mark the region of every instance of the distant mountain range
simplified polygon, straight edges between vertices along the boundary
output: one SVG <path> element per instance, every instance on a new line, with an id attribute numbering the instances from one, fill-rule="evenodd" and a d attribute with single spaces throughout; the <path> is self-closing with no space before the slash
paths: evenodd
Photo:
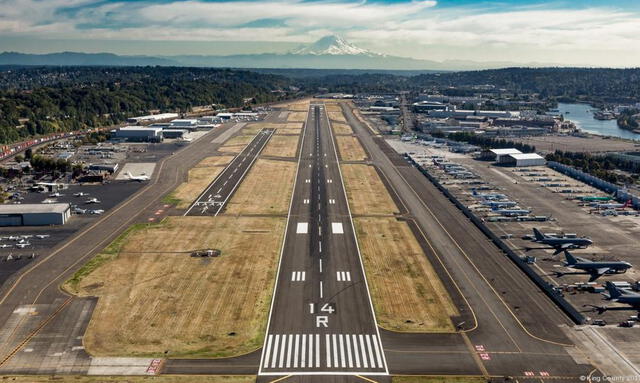
<path id="1" fill-rule="evenodd" d="M 91 53 L 65 52 L 45 54 L 29 54 L 13 52 L 0 52 L 0 65 L 65 66 L 175 66 L 253 68 L 291 68 L 314 69 L 354 69 L 377 70 L 463 70 L 490 69 L 525 65 L 521 63 L 505 62 L 446 61 L 440 62 L 379 54 L 358 47 L 337 36 L 331 35 L 322 38 L 314 43 L 302 46 L 284 54 L 266 53 L 219 56 L 211 55 L 145 56 L 124 56 L 108 53 Z M 553 64 L 530 63 L 525 66 L 553 66 Z"/>

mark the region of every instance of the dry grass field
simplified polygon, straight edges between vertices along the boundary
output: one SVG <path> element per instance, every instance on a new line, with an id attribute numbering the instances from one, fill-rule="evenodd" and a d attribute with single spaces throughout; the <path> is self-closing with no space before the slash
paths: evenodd
<path id="1" fill-rule="evenodd" d="M 480 376 L 423 376 L 416 375 L 412 376 L 392 376 L 392 383 L 485 383 L 489 381 L 489 380 Z"/>
<path id="2" fill-rule="evenodd" d="M 204 159 L 195 167 L 189 170 L 188 175 L 188 180 L 177 187 L 170 195 L 171 199 L 177 202 L 176 208 L 183 209 L 188 208 L 209 184 L 223 171 L 225 166 L 235 157 L 231 156 L 212 156 Z"/>
<path id="3" fill-rule="evenodd" d="M 389 215 L 400 212 L 387 190 L 374 167 L 363 164 L 342 164 L 341 167 L 346 190 L 351 210 L 354 215 Z"/>
<path id="4" fill-rule="evenodd" d="M 218 150 L 221 152 L 238 153 L 242 151 L 253 139 L 255 135 L 239 135 L 234 137 L 233 137 L 226 141 Z"/>
<path id="5" fill-rule="evenodd" d="M 226 376 L 218 375 L 214 376 L 196 375 L 169 375 L 147 376 L 96 376 L 62 375 L 57 375 L 37 376 L 33 375 L 23 376 L 15 376 L 0 376 L 0 381 L 23 383 L 45 383 L 49 382 L 66 383 L 74 382 L 75 383 L 174 383 L 255 383 L 257 377 L 246 375 Z"/>
<path id="6" fill-rule="evenodd" d="M 275 135 L 300 135 L 301 133 L 301 129 L 299 128 L 278 128 L 275 133 Z"/>
<path id="7" fill-rule="evenodd" d="M 330 120 L 335 121 L 346 124 L 347 122 L 345 117 L 342 112 L 343 111 L 332 112 L 328 111 L 327 113 Z"/>
<path id="8" fill-rule="evenodd" d="M 292 158 L 296 156 L 298 146 L 299 136 L 297 135 L 276 135 L 271 137 L 269 141 L 263 150 L 261 154 L 265 156 L 288 157 Z"/>
<path id="9" fill-rule="evenodd" d="M 310 103 L 310 99 L 305 99 L 307 100 L 303 100 L 296 102 L 287 104 L 285 109 L 287 109 L 294 112 L 303 112 L 308 111 Z"/>
<path id="10" fill-rule="evenodd" d="M 367 217 L 354 219 L 355 225 L 378 322 L 381 327 L 395 331 L 418 332 L 433 332 L 454 331 L 450 317 L 458 314 L 435 270 L 429 262 L 406 222 L 402 222 L 390 217 Z"/>
<path id="11" fill-rule="evenodd" d="M 308 112 L 304 111 L 305 112 L 291 112 L 287 117 L 287 121 L 290 122 L 302 122 L 306 121 Z"/>
<path id="12" fill-rule="evenodd" d="M 285 218 L 269 217 L 219 217 L 169 217 L 160 224 L 136 226 L 81 269 L 65 286 L 67 290 L 82 296 L 98 296 L 99 300 L 84 338 L 84 344 L 88 352 L 97 356 L 162 356 L 165 350 L 170 350 L 173 357 L 219 357 L 245 354 L 261 347 L 266 325 L 279 252 L 283 236 Z M 195 258 L 190 256 L 191 250 L 212 248 L 222 250 L 218 258 Z"/>
<path id="13" fill-rule="evenodd" d="M 263 127 L 261 123 L 252 123 L 254 124 L 249 124 L 245 126 L 245 127 L 241 129 L 241 135 L 252 135 L 254 136 L 261 131 Z"/>
<path id="14" fill-rule="evenodd" d="M 328 113 L 329 112 L 341 112 L 342 110 L 339 103 L 325 103 L 325 107 Z"/>
<path id="15" fill-rule="evenodd" d="M 333 131 L 335 135 L 349 135 L 353 134 L 353 130 L 352 129 L 349 125 L 340 123 L 334 123 L 330 125 L 332 125 Z"/>
<path id="16" fill-rule="evenodd" d="M 262 159 L 258 159 L 253 166 L 238 189 L 229 202 L 225 211 L 226 215 L 245 214 L 267 214 L 286 215 L 289 206 L 297 164 L 291 161 L 282 161 Z"/>
<path id="17" fill-rule="evenodd" d="M 353 136 L 335 136 L 339 154 L 342 161 L 361 161 L 366 160 L 367 156 L 357 137 Z"/>

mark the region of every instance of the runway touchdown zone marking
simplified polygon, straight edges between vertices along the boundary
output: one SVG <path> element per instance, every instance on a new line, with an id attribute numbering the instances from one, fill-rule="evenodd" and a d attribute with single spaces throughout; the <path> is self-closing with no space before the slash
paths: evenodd
<path id="1" fill-rule="evenodd" d="M 308 223 L 299 222 L 297 225 L 296 232 L 298 234 L 307 234 L 308 232 Z"/>
<path id="2" fill-rule="evenodd" d="M 332 233 L 335 234 L 344 234 L 343 226 L 342 223 L 338 222 L 333 222 L 332 225 Z"/>
<path id="3" fill-rule="evenodd" d="M 302 271 L 293 271 L 291 280 L 295 282 L 300 282 L 305 281 L 306 276 L 306 272 Z"/>
<path id="4" fill-rule="evenodd" d="M 351 280 L 351 275 L 349 271 L 338 271 L 336 272 L 337 276 L 337 281 L 342 282 L 352 281 Z"/>

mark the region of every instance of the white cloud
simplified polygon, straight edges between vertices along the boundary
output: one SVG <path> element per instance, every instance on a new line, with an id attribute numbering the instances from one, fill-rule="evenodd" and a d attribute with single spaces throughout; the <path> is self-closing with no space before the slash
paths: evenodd
<path id="1" fill-rule="evenodd" d="M 309 42 L 329 33 L 340 33 L 356 43 L 388 53 L 427 58 L 429 50 L 439 47 L 439 59 L 455 59 L 471 52 L 489 52 L 498 59 L 521 60 L 549 62 L 546 58 L 550 51 L 570 63 L 572 51 L 582 60 L 590 55 L 602 63 L 615 61 L 620 52 L 628 52 L 627 61 L 637 57 L 640 46 L 640 17 L 638 13 L 607 8 L 589 8 L 578 10 L 551 10 L 538 7 L 498 10 L 456 8 L 438 9 L 436 1 L 393 2 L 389 3 L 344 0 L 322 1 L 287 0 L 206 2 L 197 0 L 175 1 L 157 4 L 152 1 L 104 3 L 98 0 L 0 0 L 0 36 L 29 36 L 40 39 L 217 41 Z M 274 26 L 246 27 L 250 23 L 258 23 L 262 20 L 279 20 Z M 74 12 L 63 10 L 74 7 Z"/>

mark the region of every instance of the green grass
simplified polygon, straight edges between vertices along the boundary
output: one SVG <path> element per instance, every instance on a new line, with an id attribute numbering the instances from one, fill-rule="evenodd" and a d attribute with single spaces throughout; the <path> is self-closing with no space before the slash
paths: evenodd
<path id="1" fill-rule="evenodd" d="M 117 257 L 127 237 L 134 232 L 139 231 L 154 226 L 160 225 L 163 223 L 138 223 L 133 225 L 132 225 L 123 232 L 98 254 L 81 267 L 70 279 L 63 283 L 62 288 L 66 291 L 72 294 L 76 294 L 78 285 L 82 280 L 85 277 L 107 262 Z"/>
<path id="2" fill-rule="evenodd" d="M 166 195 L 162 198 L 162 202 L 166 204 L 174 205 L 175 206 L 182 202 L 182 200 L 174 196 L 176 195 L 173 192 Z"/>
<path id="3" fill-rule="evenodd" d="M 478 376 L 421 376 L 415 375 L 417 376 L 392 376 L 392 383 L 486 383 L 488 379 Z"/>

